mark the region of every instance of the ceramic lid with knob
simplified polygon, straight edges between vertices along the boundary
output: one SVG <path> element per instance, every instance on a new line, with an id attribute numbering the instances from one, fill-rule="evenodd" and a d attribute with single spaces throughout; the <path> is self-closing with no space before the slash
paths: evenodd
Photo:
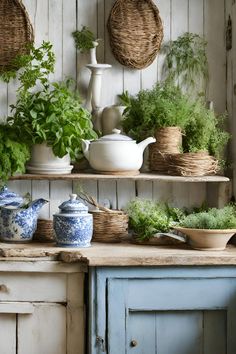
<path id="1" fill-rule="evenodd" d="M 23 205 L 24 203 L 24 198 L 13 192 L 9 191 L 9 189 L 5 186 L 1 188 L 0 193 L 0 206 L 10 206 L 19 207 Z"/>
<path id="2" fill-rule="evenodd" d="M 70 199 L 64 202 L 59 206 L 60 211 L 61 212 L 55 215 L 62 215 L 67 216 L 73 214 L 73 215 L 80 214 L 88 214 L 88 207 L 83 203 L 79 200 L 77 198 L 77 194 L 71 194 L 70 197 Z"/>
<path id="3" fill-rule="evenodd" d="M 112 132 L 114 133 L 107 135 L 103 136 L 97 140 L 94 141 L 95 142 L 106 142 L 119 141 L 132 142 L 136 142 L 133 139 L 125 135 L 121 134 L 121 130 L 117 129 L 113 129 Z M 93 140 L 92 142 L 90 143 L 93 143 Z"/>

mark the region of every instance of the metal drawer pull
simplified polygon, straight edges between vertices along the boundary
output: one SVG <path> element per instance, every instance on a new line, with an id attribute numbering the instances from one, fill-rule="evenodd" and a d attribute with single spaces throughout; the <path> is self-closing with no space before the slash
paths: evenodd
<path id="1" fill-rule="evenodd" d="M 138 343 L 136 340 L 132 340 L 130 344 L 132 348 L 133 347 L 135 347 L 139 344 Z"/>
<path id="2" fill-rule="evenodd" d="M 9 291 L 8 287 L 5 285 L 4 284 L 0 284 L 0 292 L 4 292 L 8 293 Z"/>

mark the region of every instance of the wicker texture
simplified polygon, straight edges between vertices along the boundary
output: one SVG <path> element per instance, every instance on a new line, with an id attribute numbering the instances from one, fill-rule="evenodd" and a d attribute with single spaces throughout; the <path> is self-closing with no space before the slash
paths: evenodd
<path id="1" fill-rule="evenodd" d="M 18 69 L 14 66 L 13 61 L 17 55 L 25 53 L 27 44 L 32 43 L 34 38 L 33 33 L 33 29 L 29 19 L 29 17 L 23 4 L 21 0 L 1 0 L 0 3 L 0 69 L 0 73 L 12 69 Z"/>
<path id="2" fill-rule="evenodd" d="M 123 65 L 131 68 L 142 69 L 149 66 L 155 59 L 160 48 L 163 38 L 163 28 L 158 9 L 152 0 L 117 0 L 112 8 L 107 25 L 110 37 L 110 44 L 115 58 Z"/>
<path id="3" fill-rule="evenodd" d="M 54 242 L 55 240 L 53 225 L 53 221 L 51 220 L 38 219 L 37 224 L 37 228 L 32 239 L 39 242 Z"/>
<path id="4" fill-rule="evenodd" d="M 207 153 L 203 152 L 196 153 L 187 153 L 171 155 L 168 158 L 169 164 L 169 168 L 168 172 L 170 175 L 191 176 L 198 176 L 213 175 L 217 173 L 218 169 L 218 161 Z"/>
<path id="5" fill-rule="evenodd" d="M 180 128 L 176 127 L 167 127 L 158 129 L 155 133 L 156 143 L 149 145 L 149 164 L 150 170 L 158 172 L 162 174 L 168 174 L 169 166 L 169 155 L 178 154 L 180 153 L 180 149 L 182 145 L 182 133 Z"/>
<path id="6" fill-rule="evenodd" d="M 121 242 L 122 238 L 128 234 L 128 215 L 121 211 L 106 212 L 98 211 L 94 211 L 90 213 L 94 214 L 93 215 L 93 230 L 94 228 L 93 234 L 92 241 L 110 243 Z"/>

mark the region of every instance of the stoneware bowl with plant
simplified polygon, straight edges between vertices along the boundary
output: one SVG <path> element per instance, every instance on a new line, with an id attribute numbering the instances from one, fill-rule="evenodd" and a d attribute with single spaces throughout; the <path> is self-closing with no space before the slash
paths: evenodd
<path id="1" fill-rule="evenodd" d="M 81 139 L 93 139 L 97 137 L 92 125 L 90 113 L 82 107 L 81 103 L 78 97 L 72 89 L 70 80 L 63 82 L 58 82 L 50 83 L 48 76 L 54 72 L 55 58 L 52 48 L 52 45 L 48 42 L 43 42 L 39 48 L 31 47 L 30 54 L 25 55 L 18 58 L 21 68 L 17 73 L 6 73 L 4 79 L 9 81 L 12 77 L 17 76 L 19 81 L 19 87 L 17 91 L 17 100 L 15 104 L 11 106 L 12 110 L 12 115 L 8 118 L 8 122 L 16 132 L 20 139 L 32 147 L 32 156 L 28 166 L 29 171 L 35 173 L 67 173 L 71 172 L 70 159 L 74 160 L 82 155 Z"/>
<path id="2" fill-rule="evenodd" d="M 175 230 L 179 231 L 187 236 L 188 242 L 192 248 L 200 250 L 225 250 L 227 243 L 230 239 L 236 232 L 236 207 L 233 205 L 229 205 L 221 209 L 212 208 L 202 212 L 190 214 L 185 217 L 179 222 L 179 226 L 174 227 Z"/>

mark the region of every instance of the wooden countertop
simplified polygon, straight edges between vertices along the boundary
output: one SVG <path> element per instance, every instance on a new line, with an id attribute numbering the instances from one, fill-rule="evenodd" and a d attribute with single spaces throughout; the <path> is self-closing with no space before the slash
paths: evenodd
<path id="1" fill-rule="evenodd" d="M 61 260 L 68 263 L 81 262 L 89 266 L 195 266 L 208 266 L 212 265 L 216 266 L 231 265 L 236 265 L 236 246 L 229 245 L 225 251 L 201 251 L 193 250 L 185 246 L 153 246 L 135 245 L 128 243 L 113 244 L 95 243 L 89 248 L 61 248 L 49 243 L 45 244 L 36 243 L 22 244 L 12 244 L 0 243 L 0 261 L 13 260 L 29 261 L 33 259 L 57 260 Z"/>

